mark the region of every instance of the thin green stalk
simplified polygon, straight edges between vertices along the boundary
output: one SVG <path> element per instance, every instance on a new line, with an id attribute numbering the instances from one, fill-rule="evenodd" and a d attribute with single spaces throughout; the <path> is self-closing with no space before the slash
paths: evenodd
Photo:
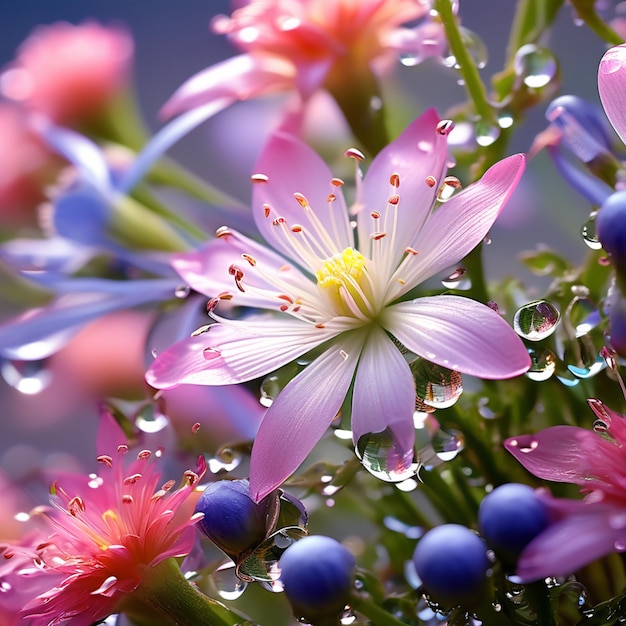
<path id="1" fill-rule="evenodd" d="M 448 482 L 442 476 L 437 469 L 427 472 L 423 472 L 421 476 L 423 483 L 422 489 L 427 492 L 428 496 L 432 503 L 446 520 L 445 521 L 459 523 L 468 526 L 472 525 L 474 521 L 474 516 L 473 512 L 467 510 L 465 503 L 458 495 Z"/>
<path id="2" fill-rule="evenodd" d="M 373 600 L 367 596 L 354 592 L 349 599 L 349 604 L 352 608 L 366 616 L 371 622 L 377 626 L 406 626 L 405 622 L 400 620 L 373 602 Z"/>
<path id="3" fill-rule="evenodd" d="M 599 15 L 595 9 L 596 0 L 571 0 L 571 3 L 575 10 L 578 17 L 599 37 L 607 43 L 611 45 L 618 45 L 624 42 L 623 38 L 608 25 Z"/>
<path id="4" fill-rule="evenodd" d="M 457 20 L 453 12 L 450 0 L 435 0 L 434 7 L 442 21 L 450 48 L 456 60 L 468 94 L 473 103 L 476 114 L 486 123 L 491 125 L 495 123 L 494 112 L 488 98 L 486 89 L 482 81 L 477 67 L 464 45 Z"/>

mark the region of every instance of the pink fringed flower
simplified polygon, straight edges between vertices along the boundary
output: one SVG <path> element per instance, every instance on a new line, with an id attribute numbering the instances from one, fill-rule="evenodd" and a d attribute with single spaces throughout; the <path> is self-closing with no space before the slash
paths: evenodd
<path id="1" fill-rule="evenodd" d="M 0 90 L 4 96 L 22 104 L 29 109 L 43 114 L 59 124 L 73 126 L 92 118 L 103 110 L 126 84 L 133 58 L 134 45 L 130 35 L 125 29 L 106 27 L 90 21 L 77 26 L 62 21 L 49 26 L 38 26 L 20 47 L 16 59 L 0 76 Z"/>
<path id="2" fill-rule="evenodd" d="M 579 485 L 585 497 L 583 501 L 545 498 L 556 521 L 527 546 L 518 560 L 517 574 L 524 581 L 552 576 L 569 575 L 595 559 L 613 552 L 626 550 L 626 418 L 610 409 L 597 399 L 590 399 L 588 403 L 598 418 L 593 430 L 565 425 L 550 427 L 534 435 L 525 435 L 508 439 L 504 446 L 529 472 L 542 479 Z"/>
<path id="3" fill-rule="evenodd" d="M 300 465 L 338 413 L 351 389 L 351 420 L 355 444 L 373 433 L 383 433 L 391 439 L 386 463 L 392 472 L 405 470 L 413 462 L 415 382 L 399 344 L 416 354 L 442 366 L 485 378 L 507 378 L 524 372 L 530 364 L 526 349 L 507 323 L 493 309 L 467 298 L 449 295 L 413 299 L 413 291 L 419 284 L 459 261 L 481 242 L 517 184 L 524 167 L 524 155 L 515 155 L 496 164 L 477 182 L 433 210 L 438 186 L 444 182 L 448 152 L 446 134 L 451 122 L 440 123 L 437 114 L 430 109 L 375 158 L 361 183 L 351 217 L 341 191 L 342 181 L 334 177 L 317 154 L 294 136 L 278 133 L 270 139 L 256 166 L 252 213 L 271 250 L 225 227 L 203 250 L 177 255 L 173 266 L 191 287 L 214 298 L 211 310 L 220 298 L 270 312 L 235 321 L 213 315 L 220 322 L 162 352 L 147 371 L 147 382 L 160 389 L 184 383 L 219 385 L 252 381 L 310 352 L 311 363 L 280 392 L 262 421 L 251 456 L 251 491 L 258 500 L 273 490 Z M 357 221 L 356 235 L 350 219 Z"/>
<path id="4" fill-rule="evenodd" d="M 197 470 L 185 472 L 182 485 L 173 492 L 174 480 L 161 485 L 153 454 L 148 450 L 141 451 L 128 463 L 124 462 L 128 449 L 127 440 L 121 429 L 109 414 L 103 414 L 98 436 L 98 460 L 102 466 L 102 473 L 85 476 L 68 476 L 53 485 L 51 499 L 53 508 L 47 517 L 53 532 L 37 549 L 37 558 L 43 566 L 43 572 L 51 575 L 51 587 L 26 604 L 22 613 L 35 626 L 42 626 L 72 618 L 72 625 L 87 626 L 109 615 L 123 598 L 141 585 L 149 569 L 170 558 L 189 554 L 195 539 L 195 523 L 202 517 L 192 514 L 193 508 L 183 506 L 205 471 L 204 459 L 200 457 Z"/>
<path id="5" fill-rule="evenodd" d="M 430 54 L 441 54 L 444 48 L 442 32 L 437 24 L 429 23 L 415 29 L 401 28 L 402 24 L 421 18 L 428 13 L 428 2 L 410 0 L 247 0 L 229 16 L 219 16 L 212 21 L 214 30 L 225 35 L 245 53 L 203 70 L 184 83 L 163 108 L 163 115 L 171 116 L 209 101 L 222 99 L 225 106 L 236 100 L 252 98 L 263 94 L 297 90 L 305 99 L 321 86 L 327 86 L 329 76 L 341 66 L 344 84 L 354 77 L 365 77 L 374 62 L 381 62 L 390 53 L 404 53 L 413 55 L 416 61 Z"/>

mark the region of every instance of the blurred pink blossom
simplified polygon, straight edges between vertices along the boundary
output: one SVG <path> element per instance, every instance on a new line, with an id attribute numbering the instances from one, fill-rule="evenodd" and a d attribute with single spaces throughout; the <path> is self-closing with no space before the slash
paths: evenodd
<path id="1" fill-rule="evenodd" d="M 29 110 L 41 113 L 58 124 L 75 127 L 94 118 L 104 110 L 126 85 L 133 60 L 133 41 L 129 33 L 122 27 L 106 27 L 94 22 L 86 22 L 79 25 L 58 22 L 51 25 L 37 27 L 18 49 L 16 59 L 0 74 L 0 91 L 5 97 L 21 104 Z"/>
<path id="2" fill-rule="evenodd" d="M 244 100 L 275 92 L 296 91 L 304 101 L 320 88 L 325 87 L 335 94 L 344 86 L 358 101 L 354 85 L 362 84 L 364 92 L 368 92 L 370 78 L 400 54 L 413 55 L 416 63 L 426 56 L 441 54 L 444 47 L 441 26 L 431 22 L 413 27 L 401 26 L 428 16 L 428 2 L 414 0 L 250 0 L 239 4 L 230 16 L 222 15 L 214 17 L 212 25 L 214 31 L 225 35 L 244 53 L 203 70 L 186 81 L 165 104 L 162 111 L 165 116 L 172 116 L 212 100 L 222 101 L 224 108 L 237 100 Z"/>
<path id="3" fill-rule="evenodd" d="M 45 199 L 45 187 L 53 182 L 65 162 L 47 147 L 39 136 L 30 129 L 25 115 L 17 106 L 4 102 L 0 102 L 0 167 L 0 226 L 7 228 L 16 228 L 22 226 L 33 226 L 36 222 L 36 209 Z"/>

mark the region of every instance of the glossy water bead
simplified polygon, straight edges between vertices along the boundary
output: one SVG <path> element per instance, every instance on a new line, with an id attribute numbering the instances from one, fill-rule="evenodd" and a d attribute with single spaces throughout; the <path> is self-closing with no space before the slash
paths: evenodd
<path id="1" fill-rule="evenodd" d="M 549 517 L 547 508 L 534 489 L 527 485 L 515 483 L 508 483 L 498 487 L 484 497 L 479 508 L 478 521 L 480 531 L 490 548 L 508 564 L 514 564 L 518 556 L 530 541 L 546 528 L 549 523 Z"/>
<path id="2" fill-rule="evenodd" d="M 299 540 L 287 549 L 279 561 L 280 579 L 284 586 L 285 593 L 297 618 L 316 624 L 338 616 L 347 604 L 355 573 L 355 561 L 351 552 L 335 539 L 325 536 L 312 535 Z"/>
<path id="3" fill-rule="evenodd" d="M 434 601 L 452 605 L 463 604 L 475 601 L 483 586 L 490 564 L 487 554 L 487 546 L 479 536 L 467 527 L 457 524 L 444 524 L 428 531 L 418 542 L 413 555 L 413 562 L 424 589 Z"/>

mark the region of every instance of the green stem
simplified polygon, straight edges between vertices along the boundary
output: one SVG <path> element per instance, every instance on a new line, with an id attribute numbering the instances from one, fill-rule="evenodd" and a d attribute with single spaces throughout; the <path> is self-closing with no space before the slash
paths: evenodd
<path id="1" fill-rule="evenodd" d="M 141 585 L 133 594 L 133 598 L 140 601 L 160 614 L 172 620 L 177 624 L 192 624 L 196 626 L 253 626 L 252 622 L 205 595 L 184 577 L 175 559 L 168 559 L 153 567 L 146 568 L 146 574 Z"/>
<path id="2" fill-rule="evenodd" d="M 406 626 L 405 622 L 401 621 L 373 602 L 372 598 L 353 592 L 349 600 L 349 605 L 354 609 L 368 618 L 371 622 L 377 626 Z"/>
<path id="3" fill-rule="evenodd" d="M 141 204 L 183 231 L 197 241 L 202 242 L 206 241 L 209 237 L 205 231 L 190 222 L 181 215 L 173 211 L 154 196 L 146 186 L 141 185 L 133 190 L 132 194 Z"/>
<path id="4" fill-rule="evenodd" d="M 553 21 L 565 0 L 519 0 L 514 17 L 507 47 L 507 65 L 511 65 L 514 57 L 518 50 L 527 43 L 536 42 Z"/>
<path id="5" fill-rule="evenodd" d="M 190 196 L 208 204 L 215 205 L 240 207 L 243 203 L 198 177 L 170 158 L 165 155 L 154 165 L 147 175 L 148 180 L 157 184 L 162 184 L 175 187 L 185 192 Z"/>
<path id="6" fill-rule="evenodd" d="M 368 157 L 372 158 L 389 143 L 388 135 L 385 124 L 383 102 L 376 78 L 369 68 L 359 60 L 346 57 L 342 62 L 336 64 L 326 78 L 325 86 L 338 104 L 355 137 L 366 151 Z"/>
<path id="7" fill-rule="evenodd" d="M 599 37 L 610 45 L 618 45 L 624 42 L 623 38 L 617 33 L 600 17 L 595 9 L 596 0 L 571 0 L 571 3 L 580 19 Z"/>
<path id="8" fill-rule="evenodd" d="M 556 626 L 554 615 L 554 611 L 552 607 L 549 591 L 543 581 L 536 582 L 525 584 L 525 594 L 534 610 L 537 616 L 538 622 L 544 626 Z"/>
<path id="9" fill-rule="evenodd" d="M 488 98 L 486 89 L 481 79 L 476 65 L 467 50 L 462 38 L 457 20 L 453 12 L 450 0 L 435 0 L 434 7 L 442 21 L 450 48 L 459 66 L 459 70 L 463 78 L 466 90 L 473 103 L 476 113 L 486 124 L 495 124 L 494 112 Z"/>

